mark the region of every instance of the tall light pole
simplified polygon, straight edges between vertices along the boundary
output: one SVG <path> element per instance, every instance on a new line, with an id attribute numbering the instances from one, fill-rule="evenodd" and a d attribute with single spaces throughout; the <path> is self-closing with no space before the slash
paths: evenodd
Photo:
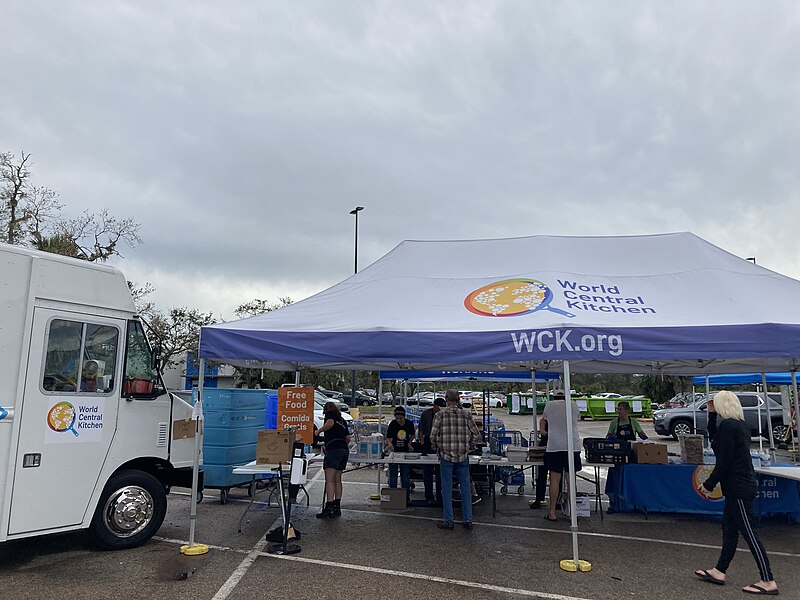
<path id="1" fill-rule="evenodd" d="M 348 213 L 355 216 L 355 224 L 354 247 L 354 274 L 358 273 L 358 213 L 365 209 L 361 206 L 358 206 Z"/>
<path id="2" fill-rule="evenodd" d="M 357 206 L 348 213 L 355 216 L 354 250 L 354 274 L 358 273 L 358 213 L 365 208 L 362 206 Z M 356 370 L 351 370 L 351 402 L 353 407 L 357 406 L 356 397 Z"/>

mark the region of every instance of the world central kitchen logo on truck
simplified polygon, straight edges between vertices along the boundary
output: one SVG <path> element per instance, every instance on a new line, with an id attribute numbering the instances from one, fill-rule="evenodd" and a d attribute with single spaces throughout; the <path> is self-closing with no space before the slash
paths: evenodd
<path id="1" fill-rule="evenodd" d="M 104 423 L 103 418 L 103 398 L 72 402 L 55 400 L 47 415 L 47 428 L 45 432 L 45 443 L 70 443 L 99 441 L 102 437 Z"/>

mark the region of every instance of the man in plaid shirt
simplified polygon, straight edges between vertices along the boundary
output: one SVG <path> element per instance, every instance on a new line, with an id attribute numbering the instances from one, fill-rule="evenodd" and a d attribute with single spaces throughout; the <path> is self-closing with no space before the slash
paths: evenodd
<path id="1" fill-rule="evenodd" d="M 442 480 L 443 521 L 437 525 L 439 529 L 453 530 L 454 526 L 452 491 L 453 476 L 457 477 L 461 497 L 463 524 L 465 529 L 472 530 L 472 510 L 468 451 L 480 441 L 481 437 L 471 415 L 460 406 L 458 390 L 448 390 L 445 395 L 446 407 L 435 415 L 430 436 L 432 444 L 437 450 L 440 461 L 440 468 Z"/>

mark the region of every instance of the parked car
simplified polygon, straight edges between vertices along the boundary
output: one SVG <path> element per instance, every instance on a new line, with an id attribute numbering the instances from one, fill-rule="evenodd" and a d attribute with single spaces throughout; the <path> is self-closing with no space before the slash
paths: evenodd
<path id="1" fill-rule="evenodd" d="M 314 426 L 315 438 L 316 436 L 316 430 L 323 425 L 324 413 L 324 404 L 330 400 L 319 392 L 315 390 L 314 405 Z M 352 420 L 353 422 L 352 416 L 346 412 L 342 412 L 342 417 L 347 425 L 351 433 L 353 429 Z M 320 436 L 324 438 L 324 433 Z"/>
<path id="2" fill-rule="evenodd" d="M 360 391 L 373 398 L 377 398 L 377 393 L 375 389 L 364 388 L 364 389 L 357 390 Z"/>
<path id="3" fill-rule="evenodd" d="M 334 391 L 335 390 L 330 390 L 322 386 L 317 386 L 317 390 L 324 394 L 326 396 L 331 399 L 340 399 L 342 395 L 342 392 Z"/>
<path id="4" fill-rule="evenodd" d="M 320 402 L 323 406 L 325 402 L 331 401 L 336 403 L 338 407 L 341 412 L 345 413 L 349 412 L 350 407 L 344 402 L 340 399 L 329 396 L 325 394 L 318 390 L 315 390 L 315 404 L 320 404 Z"/>
<path id="5" fill-rule="evenodd" d="M 427 391 L 425 392 L 421 391 L 417 391 L 412 395 L 407 397 L 406 402 L 409 405 L 429 406 L 433 406 L 436 395 L 434 392 Z"/>
<path id="6" fill-rule="evenodd" d="M 657 434 L 663 436 L 672 436 L 675 440 L 680 435 L 695 433 L 693 415 L 694 411 L 696 421 L 697 431 L 707 431 L 707 400 L 703 394 L 703 399 L 684 407 L 680 407 L 657 410 L 653 413 L 653 425 Z M 752 437 L 758 435 L 758 420 L 759 406 L 761 407 L 762 437 L 769 437 L 768 428 L 767 411 L 762 394 L 754 392 L 735 392 L 742 405 L 746 422 L 750 428 Z M 769 393 L 771 425 L 775 439 L 782 438 L 785 434 L 786 427 L 783 423 L 783 417 L 781 405 L 776 399 L 780 400 L 780 394 Z"/>
<path id="7" fill-rule="evenodd" d="M 377 404 L 377 400 L 358 390 L 355 391 L 355 406 L 367 405 L 368 406 Z M 353 401 L 352 391 L 349 390 L 342 393 L 341 401 L 351 406 L 354 404 Z"/>
<path id="8" fill-rule="evenodd" d="M 592 398 L 615 399 L 619 399 L 622 398 L 622 395 L 615 393 L 602 393 L 594 395 L 593 394 Z"/>

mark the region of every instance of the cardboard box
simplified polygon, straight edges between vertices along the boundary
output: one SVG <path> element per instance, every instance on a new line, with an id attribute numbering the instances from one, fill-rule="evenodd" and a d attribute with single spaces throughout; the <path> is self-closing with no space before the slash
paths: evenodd
<path id="1" fill-rule="evenodd" d="M 256 452 L 256 464 L 273 464 L 287 462 L 292 459 L 292 451 L 295 438 L 295 432 L 287 430 L 259 430 L 258 434 Z"/>
<path id="2" fill-rule="evenodd" d="M 402 509 L 406 508 L 406 497 L 407 491 L 403 488 L 381 488 L 380 507 L 382 509 L 391 510 Z"/>
<path id="3" fill-rule="evenodd" d="M 589 518 L 591 515 L 591 500 L 589 496 L 579 492 L 576 496 L 576 513 L 578 518 Z M 570 515 L 570 505 L 569 501 L 565 501 L 563 505 L 563 512 L 564 516 L 569 517 Z"/>
<path id="4" fill-rule="evenodd" d="M 194 438 L 196 433 L 196 422 L 190 418 L 188 419 L 180 419 L 173 422 L 173 440 L 179 440 L 183 439 Z"/>
<path id="5" fill-rule="evenodd" d="M 635 462 L 641 464 L 668 464 L 667 444 L 651 443 L 633 443 L 634 458 Z"/>

